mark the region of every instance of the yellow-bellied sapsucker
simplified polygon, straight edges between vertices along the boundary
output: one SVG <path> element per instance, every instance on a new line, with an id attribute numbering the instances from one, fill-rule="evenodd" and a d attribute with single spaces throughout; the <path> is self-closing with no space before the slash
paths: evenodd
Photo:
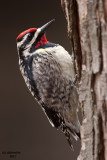
<path id="1" fill-rule="evenodd" d="M 46 38 L 45 34 L 44 34 L 47 28 L 51 25 L 54 20 L 52 20 L 39 28 L 32 28 L 25 31 L 19 34 L 17 38 L 17 46 L 19 58 L 19 63 L 21 72 L 27 86 L 34 97 L 39 103 L 42 107 L 52 125 L 61 130 L 65 135 L 71 147 L 72 147 L 71 138 L 71 134 L 76 140 L 80 135 L 80 124 L 78 118 L 77 112 L 78 106 L 78 92 L 76 87 L 73 82 L 74 80 L 75 75 L 73 62 L 72 58 L 64 48 L 58 44 L 50 43 Z"/>

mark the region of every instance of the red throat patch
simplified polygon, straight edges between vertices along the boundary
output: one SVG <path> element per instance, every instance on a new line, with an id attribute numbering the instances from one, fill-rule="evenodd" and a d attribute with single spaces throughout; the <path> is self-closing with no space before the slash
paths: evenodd
<path id="1" fill-rule="evenodd" d="M 35 48 L 37 48 L 47 43 L 49 43 L 49 41 L 47 41 L 46 36 L 43 34 L 40 39 L 40 40 L 36 42 Z M 17 40 L 21 38 L 27 33 L 35 32 L 37 29 L 38 28 L 30 28 L 30 29 L 23 31 L 25 32 L 20 33 L 16 39 Z"/>
<path id="2" fill-rule="evenodd" d="M 45 35 L 43 35 L 40 40 L 40 41 L 37 42 L 35 48 L 37 48 L 45 44 L 49 43 L 49 40 L 48 42 Z"/>
<path id="3" fill-rule="evenodd" d="M 19 34 L 17 38 L 16 37 L 17 40 L 24 36 L 26 33 L 34 32 L 38 29 L 36 28 L 31 28 Z"/>

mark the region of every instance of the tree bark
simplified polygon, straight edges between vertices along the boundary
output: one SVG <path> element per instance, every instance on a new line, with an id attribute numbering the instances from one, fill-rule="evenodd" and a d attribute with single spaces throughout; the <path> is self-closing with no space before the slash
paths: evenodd
<path id="1" fill-rule="evenodd" d="M 105 0 L 61 0 L 61 4 L 67 21 L 68 35 L 71 43 L 71 47 L 74 55 L 75 61 L 75 66 L 77 75 L 77 79 L 79 90 L 79 99 L 81 106 L 82 113 L 83 117 L 81 129 L 81 146 L 80 155 L 78 156 L 78 160 L 107 160 L 107 1 Z"/>

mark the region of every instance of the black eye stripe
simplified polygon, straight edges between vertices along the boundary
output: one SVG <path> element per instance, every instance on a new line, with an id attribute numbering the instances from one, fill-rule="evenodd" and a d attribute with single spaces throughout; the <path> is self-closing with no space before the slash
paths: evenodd
<path id="1" fill-rule="evenodd" d="M 29 33 L 28 38 L 30 38 L 34 35 L 30 34 Z"/>
<path id="2" fill-rule="evenodd" d="M 21 42 L 26 35 L 28 34 L 27 38 L 25 39 L 30 40 L 31 40 L 34 35 L 35 32 L 30 32 L 32 33 L 27 33 L 20 38 L 16 40 L 18 41 L 16 42 Z"/>
<path id="3" fill-rule="evenodd" d="M 31 40 L 33 38 L 33 34 L 29 34 L 27 38 L 29 40 Z"/>

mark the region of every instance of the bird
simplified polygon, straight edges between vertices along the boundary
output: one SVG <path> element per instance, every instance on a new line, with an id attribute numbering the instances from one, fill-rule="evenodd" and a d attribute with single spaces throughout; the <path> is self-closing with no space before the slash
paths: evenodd
<path id="1" fill-rule="evenodd" d="M 28 88 L 33 96 L 39 104 L 43 110 L 48 119 L 52 126 L 59 130 L 61 130 L 64 134 L 71 148 L 73 148 L 72 141 L 72 137 L 74 137 L 77 141 L 80 137 L 80 124 L 78 116 L 79 101 L 78 98 L 79 96 L 78 89 L 75 84 L 75 76 L 74 61 L 73 56 L 70 55 L 61 45 L 53 43 L 47 40 L 46 35 L 46 30 L 52 25 L 55 20 L 56 19 L 52 19 L 52 20 L 48 22 L 41 27 L 37 28 L 31 28 L 24 31 L 19 34 L 16 39 L 18 56 L 19 58 L 19 65 L 21 73 L 23 77 Z"/>

